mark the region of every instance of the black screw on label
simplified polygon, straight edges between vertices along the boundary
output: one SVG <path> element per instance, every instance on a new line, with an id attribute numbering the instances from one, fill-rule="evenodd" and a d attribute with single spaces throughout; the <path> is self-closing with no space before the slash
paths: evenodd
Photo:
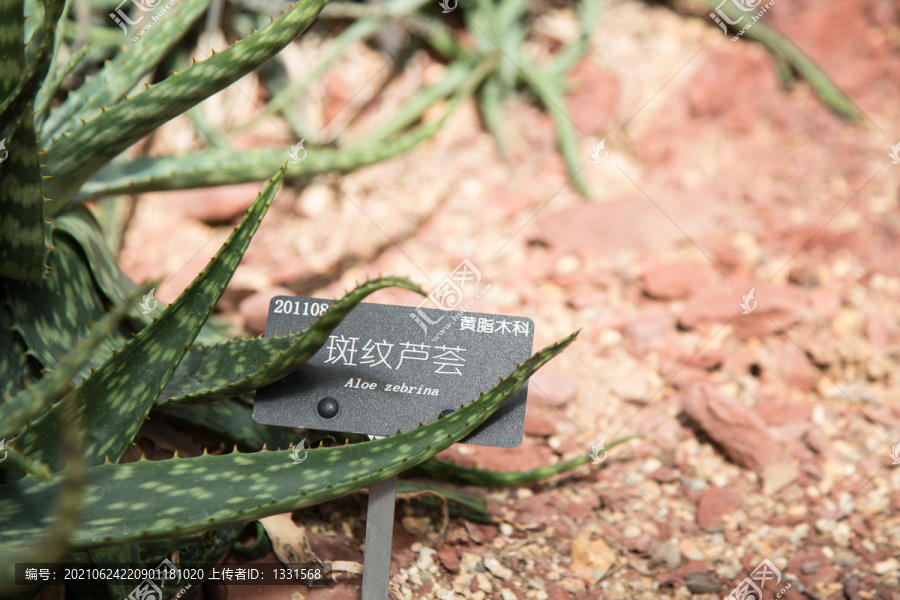
<path id="1" fill-rule="evenodd" d="M 327 419 L 332 418 L 337 415 L 339 408 L 338 402 L 334 398 L 326 397 L 321 399 L 317 406 L 317 411 L 320 416 Z"/>
<path id="2" fill-rule="evenodd" d="M 456 411 L 453 409 L 444 409 L 440 414 L 441 417 L 445 417 Z"/>

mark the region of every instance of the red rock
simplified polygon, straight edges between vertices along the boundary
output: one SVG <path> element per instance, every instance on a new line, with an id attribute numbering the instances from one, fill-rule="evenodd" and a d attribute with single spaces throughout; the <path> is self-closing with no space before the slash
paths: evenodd
<path id="1" fill-rule="evenodd" d="M 803 3 L 795 5 L 776 5 L 779 26 L 817 65 L 827 64 L 829 76 L 841 90 L 867 111 L 883 111 L 891 99 L 875 92 L 872 88 L 886 77 L 895 77 L 900 68 L 889 43 L 880 38 L 865 38 L 866 34 L 888 17 L 890 8 L 875 0 L 860 0 L 852 14 L 844 13 L 841 4 L 821 3 L 817 8 Z M 859 36 L 860 43 L 853 44 L 847 36 Z"/>
<path id="2" fill-rule="evenodd" d="M 639 535 L 631 538 L 625 538 L 621 541 L 623 545 L 628 551 L 643 555 L 648 553 L 653 542 L 653 538 L 648 532 L 643 532 Z"/>
<path id="3" fill-rule="evenodd" d="M 556 432 L 556 425 L 550 421 L 540 416 L 534 414 L 530 412 L 526 412 L 526 416 L 525 420 L 524 429 L 525 434 L 531 435 L 548 437 L 554 435 Z"/>
<path id="4" fill-rule="evenodd" d="M 763 397 L 758 402 L 753 411 L 769 425 L 779 425 L 792 422 L 810 420 L 812 411 L 812 407 L 804 403 L 767 397 Z"/>
<path id="5" fill-rule="evenodd" d="M 744 340 L 753 337 L 761 337 L 779 331 L 785 331 L 795 324 L 801 321 L 806 310 L 803 290 L 797 287 L 784 287 L 770 286 L 754 294 L 757 301 L 757 308 L 748 314 L 738 313 L 732 324 L 736 335 Z"/>
<path id="6" fill-rule="evenodd" d="M 706 195 L 700 196 L 661 190 L 645 189 L 660 209 L 655 209 L 646 196 L 637 192 L 616 200 L 600 203 L 582 203 L 538 217 L 528 229 L 528 240 L 539 242 L 561 253 L 575 253 L 587 259 L 625 250 L 670 250 L 683 240 L 685 235 L 698 235 L 713 223 L 715 216 L 723 208 Z M 672 221 L 678 222 L 679 227 L 672 226 Z"/>
<path id="7" fill-rule="evenodd" d="M 438 548 L 436 553 L 439 560 L 448 571 L 455 573 L 459 571 L 459 556 L 455 548 L 448 546 L 442 546 Z"/>
<path id="8" fill-rule="evenodd" d="M 891 511 L 894 513 L 900 512 L 900 490 L 894 490 L 889 492 L 889 496 Z"/>
<path id="9" fill-rule="evenodd" d="M 217 305 L 217 310 L 225 312 L 238 312 L 239 303 L 254 293 L 254 290 L 235 286 L 232 281 L 226 288 Z"/>
<path id="10" fill-rule="evenodd" d="M 767 367 L 763 372 L 763 381 L 768 384 L 775 385 L 785 385 L 789 388 L 794 388 L 806 392 L 811 392 L 815 389 L 816 383 L 821 375 L 803 351 L 792 344 L 786 344 L 775 353 Z"/>
<path id="11" fill-rule="evenodd" d="M 456 545 L 465 544 L 471 541 L 467 531 L 462 525 L 453 523 L 449 526 L 448 531 L 445 537 L 445 541 L 447 544 Z"/>
<path id="12" fill-rule="evenodd" d="M 763 337 L 779 330 L 786 330 L 801 320 L 805 308 L 802 289 L 796 287 L 782 286 L 755 287 L 751 284 L 742 284 L 738 283 L 730 290 L 726 288 L 709 288 L 698 293 L 691 297 L 679 318 L 679 323 L 688 330 L 711 324 L 724 324 L 728 321 L 739 338 Z M 752 290 L 754 296 L 751 300 L 748 296 Z"/>
<path id="13" fill-rule="evenodd" d="M 661 483 L 670 483 L 678 480 L 679 475 L 676 471 L 667 467 L 660 467 L 651 474 L 651 478 Z"/>
<path id="14" fill-rule="evenodd" d="M 897 337 L 897 320 L 885 310 L 871 311 L 867 314 L 865 334 L 871 345 L 878 350 L 883 351 L 887 350 L 892 344 L 896 343 Z"/>
<path id="15" fill-rule="evenodd" d="M 560 542 L 566 540 L 570 540 L 575 534 L 573 527 L 568 520 L 561 518 L 553 524 L 553 537 L 555 541 Z"/>
<path id="16" fill-rule="evenodd" d="M 245 319 L 247 329 L 252 333 L 257 334 L 261 334 L 265 332 L 266 323 L 270 302 L 273 297 L 280 295 L 285 295 L 294 296 L 293 292 L 284 288 L 275 287 L 260 291 L 247 297 L 239 303 L 238 307 L 240 315 Z"/>
<path id="17" fill-rule="evenodd" d="M 600 135 L 614 115 L 621 93 L 621 86 L 617 76 L 586 58 L 577 64 L 569 74 L 572 81 L 572 90 L 566 94 L 565 98 L 568 115 L 584 135 Z"/>
<path id="18" fill-rule="evenodd" d="M 740 306 L 741 296 L 734 287 L 723 286 L 714 286 L 695 292 L 686 304 L 678 319 L 679 324 L 686 329 L 693 329 L 711 323 L 719 323 L 723 324 L 742 312 Z M 750 287 L 745 291 L 749 292 Z"/>
<path id="19" fill-rule="evenodd" d="M 719 392 L 710 384 L 696 384 L 685 393 L 683 407 L 685 414 L 711 437 L 734 463 L 762 474 L 766 466 L 780 462 L 783 458 L 783 451 L 753 412 L 734 399 Z"/>
<path id="20" fill-rule="evenodd" d="M 536 373 L 529 379 L 527 404 L 535 403 L 540 406 L 546 406 L 556 408 L 564 407 L 574 400 L 578 387 L 577 381 L 542 370 Z"/>
<path id="21" fill-rule="evenodd" d="M 565 504 L 564 513 L 570 516 L 577 521 L 586 519 L 591 515 L 592 511 L 591 506 L 587 503 L 572 503 Z"/>
<path id="22" fill-rule="evenodd" d="M 347 105 L 351 101 L 354 94 L 339 73 L 331 72 L 323 76 L 324 87 L 325 93 L 323 111 L 323 117 L 324 125 L 328 125 Z"/>
<path id="23" fill-rule="evenodd" d="M 307 537 L 309 541 L 310 547 L 315 555 L 324 560 L 328 561 L 341 560 L 361 562 L 364 555 L 356 549 L 349 546 L 342 540 L 333 536 L 314 533 L 307 530 Z"/>
<path id="24" fill-rule="evenodd" d="M 567 290 L 567 296 L 566 301 L 567 305 L 577 310 L 593 307 L 600 307 L 608 304 L 608 293 L 593 286 L 586 286 L 582 285 Z"/>
<path id="25" fill-rule="evenodd" d="M 247 211 L 259 192 L 260 184 L 256 182 L 240 184 L 173 192 L 167 194 L 165 200 L 171 203 L 172 210 L 180 213 L 187 217 L 207 222 L 229 222 L 242 215 Z"/>
<path id="26" fill-rule="evenodd" d="M 632 502 L 638 498 L 638 493 L 634 488 L 628 487 L 613 488 L 603 489 L 599 491 L 599 495 L 602 501 L 603 508 L 615 511 L 622 510 Z"/>
<path id="27" fill-rule="evenodd" d="M 545 580 L 546 589 L 548 600 L 571 600 L 575 597 L 553 581 Z"/>
<path id="28" fill-rule="evenodd" d="M 699 288 L 704 286 L 707 279 L 702 271 L 695 265 L 688 261 L 675 261 L 666 263 L 655 263 L 644 269 L 641 279 L 643 290 L 649 296 L 660 299 L 667 300 L 686 298 Z"/>
<path id="29" fill-rule="evenodd" d="M 675 319 L 666 307 L 658 304 L 653 304 L 641 310 L 634 319 L 629 319 L 622 328 L 622 333 L 625 337 L 626 344 L 630 343 L 637 348 L 645 348 L 652 340 L 658 340 L 665 334 L 675 329 Z"/>
<path id="30" fill-rule="evenodd" d="M 765 53 L 727 46 L 723 44 L 710 50 L 710 54 L 703 57 L 704 66 L 695 72 L 689 84 L 684 88 L 689 109 L 694 117 L 702 117 L 726 124 L 729 136 L 744 134 L 755 126 L 754 119 L 768 122 L 769 102 L 772 96 L 781 95 L 779 83 L 770 58 Z"/>
<path id="31" fill-rule="evenodd" d="M 538 445 L 526 439 L 521 446 L 514 448 L 499 448 L 480 446 L 472 446 L 471 448 L 474 452 L 475 461 L 479 468 L 495 471 L 510 472 L 528 470 L 552 464 L 555 457 L 554 451 L 544 445 Z"/>
<path id="32" fill-rule="evenodd" d="M 677 572 L 683 575 L 690 573 L 705 573 L 709 571 L 709 565 L 707 562 L 695 560 L 691 560 L 680 567 Z"/>
<path id="33" fill-rule="evenodd" d="M 681 364 L 686 364 L 697 369 L 709 371 L 719 368 L 726 361 L 726 354 L 723 349 L 716 348 L 712 349 L 702 349 L 694 355 L 684 355 Z"/>
<path id="34" fill-rule="evenodd" d="M 838 293 L 831 289 L 818 287 L 811 289 L 808 292 L 810 307 L 822 320 L 829 321 L 835 318 L 838 314 L 841 307 L 841 299 Z"/>
<path id="35" fill-rule="evenodd" d="M 828 584 L 837 580 L 838 574 L 831 562 L 818 546 L 807 546 L 790 557 L 786 570 L 797 575 L 801 582 L 806 586 L 815 590 L 820 583 Z M 772 591 L 771 585 L 767 590 Z"/>
<path id="36" fill-rule="evenodd" d="M 701 493 L 697 509 L 697 522 L 700 527 L 709 532 L 723 530 L 723 516 L 732 510 L 740 506 L 740 496 L 736 489 L 713 487 L 705 490 Z"/>

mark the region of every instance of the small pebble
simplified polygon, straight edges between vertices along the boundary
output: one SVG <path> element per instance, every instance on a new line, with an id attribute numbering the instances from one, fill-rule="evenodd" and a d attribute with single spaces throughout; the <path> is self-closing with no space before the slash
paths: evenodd
<path id="1" fill-rule="evenodd" d="M 810 528 L 809 523 L 801 523 L 794 528 L 790 536 L 791 542 L 795 544 L 807 538 L 809 534 Z"/>
<path id="2" fill-rule="evenodd" d="M 495 576 L 504 581 L 510 579 L 513 574 L 511 570 L 503 565 L 495 559 L 491 559 L 485 563 L 488 570 Z"/>
<path id="3" fill-rule="evenodd" d="M 900 567 L 900 563 L 895 558 L 891 558 L 886 560 L 878 562 L 874 565 L 874 572 L 878 575 L 883 575 L 887 573 L 896 571 Z"/>
<path id="4" fill-rule="evenodd" d="M 476 576 L 477 583 L 480 590 L 486 593 L 489 593 L 493 591 L 493 587 L 488 577 L 483 573 L 478 573 Z"/>

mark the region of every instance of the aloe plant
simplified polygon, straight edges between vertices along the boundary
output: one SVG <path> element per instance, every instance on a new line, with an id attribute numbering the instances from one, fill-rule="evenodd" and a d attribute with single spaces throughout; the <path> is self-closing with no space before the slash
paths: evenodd
<path id="1" fill-rule="evenodd" d="M 13 566 L 18 562 L 116 562 L 152 567 L 176 549 L 184 562 L 213 564 L 232 548 L 244 525 L 265 516 L 325 502 L 425 463 L 480 425 L 541 366 L 573 341 L 573 335 L 538 352 L 479 398 L 437 422 L 378 441 L 332 432 L 306 432 L 313 443 L 302 469 L 293 468 L 289 446 L 299 438 L 293 430 L 253 423 L 247 402 L 256 390 L 288 374 L 315 354 L 342 319 L 371 292 L 393 286 L 423 293 L 414 283 L 391 277 L 369 280 L 350 291 L 305 331 L 277 338 L 226 339 L 210 317 L 284 178 L 313 172 L 309 166 L 287 166 L 287 150 L 261 151 L 240 163 L 227 149 L 217 148 L 182 157 L 122 159 L 122 153 L 147 134 L 270 59 L 314 20 L 325 0 L 303 0 L 266 26 L 221 52 L 155 84 L 140 85 L 206 8 L 206 0 L 186 0 L 131 45 L 126 44 L 77 90 L 58 100 L 60 82 L 84 66 L 88 52 L 76 51 L 67 65 L 58 64 L 68 9 L 62 0 L 0 0 L 0 138 L 5 142 L 0 161 L 0 433 L 4 445 L 0 473 L 0 592 L 33 593 L 13 585 Z M 95 217 L 81 201 L 93 197 L 155 189 L 221 184 L 243 179 L 264 179 L 274 172 L 229 238 L 200 274 L 171 305 L 151 307 L 146 301 L 153 282 L 137 286 L 121 271 Z M 474 76 L 447 75 L 453 79 L 414 101 L 377 135 L 383 143 L 375 152 L 353 147 L 320 151 L 318 167 L 348 170 L 404 151 L 436 130 L 442 121 L 414 126 L 427 103 L 450 96 L 447 115 L 483 76 L 477 68 Z M 150 417 L 187 427 L 236 447 L 232 453 L 156 461 L 123 461 L 127 451 Z M 70 590 L 70 597 L 121 598 L 131 591 L 115 583 Z M 484 515 L 484 507 L 461 494 L 429 488 L 453 503 L 459 514 Z M 421 492 L 423 488 L 404 483 L 400 492 Z"/>

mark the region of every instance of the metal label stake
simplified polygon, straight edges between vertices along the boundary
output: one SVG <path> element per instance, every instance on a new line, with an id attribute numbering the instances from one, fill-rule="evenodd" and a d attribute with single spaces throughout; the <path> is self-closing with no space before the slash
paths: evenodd
<path id="1" fill-rule="evenodd" d="M 362 600 L 387 600 L 389 592 L 390 569 L 392 549 L 392 538 L 397 482 L 397 477 L 391 477 L 370 486 L 367 511 L 362 588 Z"/>
<path id="2" fill-rule="evenodd" d="M 257 391 L 251 418 L 259 424 L 367 434 L 372 439 L 415 429 L 419 424 L 432 422 L 478 397 L 530 356 L 535 323 L 526 317 L 465 312 L 453 317 L 445 310 L 361 303 L 329 334 L 328 341 L 312 358 L 285 377 Z M 361 600 L 387 600 L 389 596 L 390 570 L 397 480 L 394 476 L 369 487 Z M 527 392 L 527 382 L 487 421 L 460 442 L 488 446 L 513 448 L 522 444 Z M 307 328 L 332 305 L 333 301 L 306 297 L 277 296 L 270 301 L 265 337 L 284 335 Z M 481 275 L 467 260 L 455 271 L 460 277 L 445 279 L 446 287 L 462 294 L 459 284 Z"/>

